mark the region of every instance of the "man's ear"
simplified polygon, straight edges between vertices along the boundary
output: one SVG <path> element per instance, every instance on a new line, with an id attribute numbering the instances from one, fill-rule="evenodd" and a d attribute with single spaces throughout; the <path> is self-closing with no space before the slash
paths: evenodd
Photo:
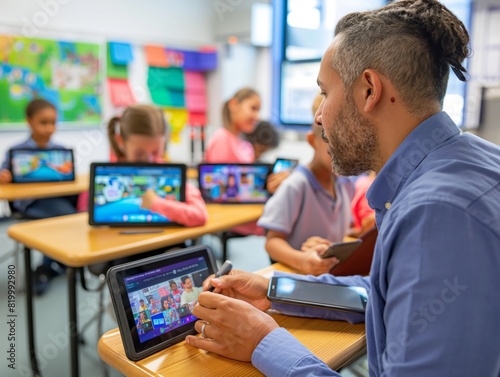
<path id="1" fill-rule="evenodd" d="M 371 69 L 366 69 L 362 74 L 360 83 L 361 87 L 361 91 L 363 95 L 363 110 L 367 113 L 371 112 L 377 105 L 381 99 L 382 93 L 382 83 L 379 75 L 375 70 Z"/>

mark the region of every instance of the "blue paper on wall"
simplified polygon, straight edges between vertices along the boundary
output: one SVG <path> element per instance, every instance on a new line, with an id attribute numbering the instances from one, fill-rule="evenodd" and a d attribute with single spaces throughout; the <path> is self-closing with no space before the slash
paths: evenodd
<path id="1" fill-rule="evenodd" d="M 184 58 L 184 63 L 183 68 L 186 70 L 195 71 L 199 72 L 213 70 L 217 68 L 217 51 L 193 51 L 183 50 Z"/>
<path id="2" fill-rule="evenodd" d="M 111 59 L 113 64 L 121 65 L 125 65 L 129 63 L 134 60 L 133 59 L 132 47 L 130 44 L 126 43 L 113 42 L 109 42 L 109 46 Z"/>

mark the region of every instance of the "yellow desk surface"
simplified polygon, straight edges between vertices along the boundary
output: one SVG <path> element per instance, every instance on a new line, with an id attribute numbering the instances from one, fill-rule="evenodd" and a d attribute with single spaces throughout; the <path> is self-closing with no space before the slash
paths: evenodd
<path id="1" fill-rule="evenodd" d="M 77 175 L 75 181 L 69 182 L 32 183 L 20 183 L 0 184 L 0 199 L 4 199 L 10 201 L 24 199 L 36 199 L 71 195 L 75 195 L 88 190 L 89 188 L 89 175 Z"/>
<path id="2" fill-rule="evenodd" d="M 127 376 L 218 376 L 261 376 L 262 374 L 255 368 L 251 364 L 232 360 L 194 348 L 182 342 L 137 362 L 129 360 L 126 356 L 118 329 L 113 329 L 104 334 L 100 339 L 98 345 L 98 351 L 101 359 L 114 368 Z M 280 326 L 284 327 L 318 357 L 333 369 L 338 369 L 363 354 L 366 349 L 364 324 L 353 325 L 345 322 L 306 318 L 293 317 L 276 314 L 271 314 Z M 274 270 L 293 272 L 288 267 L 276 264 L 257 272 L 268 276 Z"/>
<path id="3" fill-rule="evenodd" d="M 263 205 L 222 205 L 212 204 L 207 206 L 208 212 L 208 221 L 204 226 L 196 227 L 173 227 L 163 228 L 163 233 L 150 234 L 122 235 L 120 231 L 134 228 L 91 227 L 88 223 L 88 213 L 83 213 L 16 224 L 8 228 L 8 236 L 32 249 L 39 250 L 48 256 L 68 266 L 79 267 L 99 262 L 107 261 L 178 243 L 207 234 L 229 229 L 237 225 L 257 220 L 262 213 Z"/>

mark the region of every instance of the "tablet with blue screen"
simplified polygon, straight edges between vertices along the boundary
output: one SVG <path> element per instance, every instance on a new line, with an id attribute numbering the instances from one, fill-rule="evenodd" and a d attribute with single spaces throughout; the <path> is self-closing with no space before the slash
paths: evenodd
<path id="1" fill-rule="evenodd" d="M 160 226 L 179 225 L 161 214 L 142 208 L 142 197 L 147 190 L 152 189 L 161 198 L 178 201 L 185 201 L 186 173 L 186 166 L 182 164 L 130 163 L 93 163 L 91 167 L 89 205 L 89 225 L 126 226 Z"/>
<path id="2" fill-rule="evenodd" d="M 264 203 L 269 199 L 270 195 L 266 188 L 266 181 L 272 167 L 270 164 L 207 164 L 198 165 L 198 175 L 200 191 L 205 202 L 210 203 L 233 204 L 253 204 Z"/>
<path id="3" fill-rule="evenodd" d="M 69 149 L 10 149 L 9 156 L 13 183 L 57 182 L 67 182 L 75 180 L 74 162 L 73 151 Z"/>
<path id="4" fill-rule="evenodd" d="M 121 335 L 127 357 L 132 360 L 138 360 L 185 339 L 187 334 L 195 334 L 194 325 L 197 319 L 192 313 L 198 297 L 202 290 L 203 281 L 216 271 L 217 266 L 212 252 L 207 245 L 197 245 L 192 247 L 113 267 L 107 273 L 107 280 Z"/>

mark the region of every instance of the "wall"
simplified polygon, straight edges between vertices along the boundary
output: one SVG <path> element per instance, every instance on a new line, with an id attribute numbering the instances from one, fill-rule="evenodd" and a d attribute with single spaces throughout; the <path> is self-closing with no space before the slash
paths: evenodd
<path id="1" fill-rule="evenodd" d="M 29 37 L 80 40 L 92 42 L 104 42 L 108 40 L 122 40 L 137 44 L 156 43 L 180 47 L 196 47 L 214 42 L 213 24 L 216 15 L 211 2 L 203 0 L 192 0 L 185 2 L 170 0 L 147 0 L 140 2 L 133 0 L 89 0 L 85 1 L 69 0 L 42 0 L 38 1 L 22 0 L 11 1 L 7 0 L 0 0 L 0 33 L 8 32 Z M 102 129 L 83 130 L 75 131 L 59 130 L 56 134 L 54 140 L 76 150 L 77 170 L 86 172 L 90 161 L 107 160 L 109 153 L 108 144 Z M 9 146 L 26 138 L 26 132 L 0 132 L 0 155 L 3 155 Z M 177 159 L 183 161 L 188 161 L 189 142 L 187 137 L 183 137 L 183 143 L 170 146 L 170 154 Z M 104 94 L 104 119 L 108 119 L 115 110 L 111 107 L 108 97 Z M 217 73 L 215 79 L 209 76 L 209 84 L 213 86 L 218 84 Z M 138 80 L 136 72 L 131 74 L 131 81 Z M 136 49 L 135 53 L 141 53 L 140 49 Z"/>
<path id="2" fill-rule="evenodd" d="M 476 0 L 474 4 L 474 13 L 472 21 L 472 37 L 471 35 L 473 55 L 470 62 L 470 72 L 472 76 L 470 86 L 471 92 L 475 97 L 467 99 L 472 101 L 482 113 L 482 118 L 479 127 L 475 133 L 479 136 L 496 144 L 500 145 L 500 115 L 499 111 L 500 97 L 500 52 L 500 3 L 496 0 Z M 480 95 L 482 87 L 490 89 L 485 91 L 485 95 L 482 99 Z"/>

